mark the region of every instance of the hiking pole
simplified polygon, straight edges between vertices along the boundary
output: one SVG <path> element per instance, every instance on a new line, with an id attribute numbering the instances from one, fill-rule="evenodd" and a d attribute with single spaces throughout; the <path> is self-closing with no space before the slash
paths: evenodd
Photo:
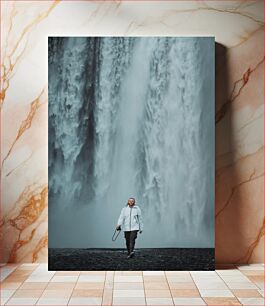
<path id="1" fill-rule="evenodd" d="M 112 241 L 115 241 L 119 235 L 121 231 L 121 229 L 117 229 L 119 230 L 115 229 L 114 233 L 112 237 Z"/>

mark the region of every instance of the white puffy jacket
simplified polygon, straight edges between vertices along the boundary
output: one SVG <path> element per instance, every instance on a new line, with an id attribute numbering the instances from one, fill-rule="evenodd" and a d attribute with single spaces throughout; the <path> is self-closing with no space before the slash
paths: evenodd
<path id="1" fill-rule="evenodd" d="M 143 224 L 141 210 L 138 206 L 135 205 L 131 207 L 128 204 L 126 207 L 122 208 L 118 221 L 117 225 L 120 226 L 123 231 L 127 231 L 138 230 L 142 231 L 143 229 Z"/>

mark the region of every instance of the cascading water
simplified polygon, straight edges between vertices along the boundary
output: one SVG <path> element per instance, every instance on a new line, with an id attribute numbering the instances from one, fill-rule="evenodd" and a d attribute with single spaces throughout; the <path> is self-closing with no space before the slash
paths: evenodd
<path id="1" fill-rule="evenodd" d="M 137 204 L 141 207 L 144 219 L 144 231 L 137 241 L 137 247 L 191 247 L 195 248 L 214 247 L 214 38 L 175 37 L 125 38 L 118 37 L 92 38 L 78 37 L 64 38 L 49 38 L 49 247 L 88 247 L 103 248 L 125 246 L 121 238 L 113 245 L 111 238 L 121 209 L 131 196 L 136 197 Z"/>

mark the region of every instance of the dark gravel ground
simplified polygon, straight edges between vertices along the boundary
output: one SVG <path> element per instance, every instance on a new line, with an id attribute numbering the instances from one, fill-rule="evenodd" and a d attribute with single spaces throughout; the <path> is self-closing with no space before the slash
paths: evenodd
<path id="1" fill-rule="evenodd" d="M 215 270 L 215 259 L 214 248 L 169 248 L 147 249 L 135 249 L 135 257 L 128 259 L 126 249 L 85 249 L 63 248 L 49 248 L 48 263 L 49 270 L 73 270 L 81 271 L 90 270 L 122 270 L 126 271 L 131 270 L 137 271 L 160 270 L 168 271 L 173 270 Z"/>

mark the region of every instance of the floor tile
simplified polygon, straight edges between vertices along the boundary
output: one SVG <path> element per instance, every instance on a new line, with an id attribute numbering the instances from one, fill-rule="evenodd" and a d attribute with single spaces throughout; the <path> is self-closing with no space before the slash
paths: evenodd
<path id="1" fill-rule="evenodd" d="M 143 275 L 142 271 L 115 271 L 115 276 L 141 276 Z"/>
<path id="2" fill-rule="evenodd" d="M 158 298 L 146 298 L 146 304 L 149 305 L 155 306 L 156 305 L 174 305 L 172 298 L 164 298 L 160 297 Z"/>
<path id="3" fill-rule="evenodd" d="M 240 302 L 244 305 L 264 305 L 264 298 L 238 298 Z"/>
<path id="4" fill-rule="evenodd" d="M 13 295 L 15 292 L 15 290 L 3 290 L 1 289 L 0 293 L 1 301 L 0 305 L 4 305 Z"/>
<path id="5" fill-rule="evenodd" d="M 113 305 L 123 305 L 121 306 L 130 305 L 134 305 L 132 306 L 141 305 L 146 305 L 146 303 L 145 298 L 139 297 L 113 297 Z"/>
<path id="6" fill-rule="evenodd" d="M 190 298 L 191 297 L 187 298 L 173 298 L 174 304 L 177 305 L 182 305 L 180 306 L 187 305 L 206 305 L 206 304 L 203 300 L 202 298 L 197 298 L 199 297 Z"/>
<path id="7" fill-rule="evenodd" d="M 18 282 L 22 283 L 23 282 L 28 278 L 28 274 L 27 276 L 23 275 L 11 275 L 15 272 L 12 273 L 8 276 L 5 278 L 5 282 Z"/>
<path id="8" fill-rule="evenodd" d="M 53 275 L 43 275 L 45 276 L 37 275 L 30 275 L 26 280 L 25 282 L 48 282 L 52 279 Z"/>
<path id="9" fill-rule="evenodd" d="M 10 298 L 15 292 L 15 290 L 7 290 L 9 289 L 5 290 L 6 289 L 2 290 L 1 288 L 0 296 L 6 298 Z"/>
<path id="10" fill-rule="evenodd" d="M 166 282 L 167 280 L 165 276 L 159 275 L 154 275 L 150 276 L 151 275 L 147 276 L 143 276 L 143 281 L 146 282 Z"/>
<path id="11" fill-rule="evenodd" d="M 41 289 L 20 289 L 18 290 L 14 293 L 13 298 L 39 298 L 42 294 L 43 290 Z"/>
<path id="12" fill-rule="evenodd" d="M 233 293 L 229 290 L 215 290 L 206 289 L 202 290 L 199 290 L 201 296 L 204 297 L 234 297 Z"/>
<path id="13" fill-rule="evenodd" d="M 77 306 L 86 305 L 91 305 L 95 306 L 97 305 L 101 305 L 102 301 L 102 298 L 90 297 L 85 297 L 81 298 L 71 298 L 68 303 L 68 305 L 79 305 Z"/>
<path id="14" fill-rule="evenodd" d="M 75 286 L 78 283 L 74 282 L 69 282 L 65 283 L 61 282 L 50 282 L 45 289 L 48 290 L 72 290 Z"/>
<path id="15" fill-rule="evenodd" d="M 51 276 L 55 275 L 56 271 L 49 271 L 41 267 L 39 267 L 35 269 L 31 274 L 32 276 L 36 275 L 43 276 L 49 276 L 53 275 Z"/>
<path id="16" fill-rule="evenodd" d="M 118 290 L 114 289 L 113 292 L 113 297 L 145 297 L 145 295 L 144 290 Z"/>
<path id="17" fill-rule="evenodd" d="M 178 275 L 173 276 L 167 276 L 168 283 L 169 282 L 193 282 L 193 280 L 191 276 L 189 275 Z"/>
<path id="18" fill-rule="evenodd" d="M 112 300 L 113 294 L 112 290 L 106 290 L 104 289 L 102 300 L 102 306 L 109 305 L 107 306 L 112 305 Z"/>
<path id="19" fill-rule="evenodd" d="M 5 305 L 9 299 L 10 298 L 4 297 L 1 296 L 0 301 L 0 305 Z"/>
<path id="20" fill-rule="evenodd" d="M 250 282 L 249 278 L 243 275 L 238 275 L 234 276 L 230 275 L 222 275 L 221 278 L 226 282 Z"/>
<path id="21" fill-rule="evenodd" d="M 260 297 L 262 296 L 260 292 L 258 290 L 254 289 L 234 289 L 232 290 L 231 290 L 236 297 L 250 297 L 248 298 L 255 297 Z"/>
<path id="22" fill-rule="evenodd" d="M 48 283 L 49 282 L 24 282 L 20 287 L 19 289 L 35 290 L 36 289 L 43 290 L 47 287 Z"/>
<path id="23" fill-rule="evenodd" d="M 198 288 L 198 289 L 202 290 L 203 289 L 215 289 L 217 290 L 228 289 L 228 288 L 224 282 L 195 282 L 195 283 Z"/>
<path id="24" fill-rule="evenodd" d="M 143 276 L 152 276 L 156 275 L 165 276 L 165 272 L 163 271 L 143 271 Z"/>
<path id="25" fill-rule="evenodd" d="M 197 289 L 197 288 L 195 284 L 196 283 L 187 282 L 185 283 L 175 282 L 173 283 L 169 283 L 169 286 L 171 290 L 174 289 Z"/>
<path id="26" fill-rule="evenodd" d="M 114 278 L 114 282 L 141 282 L 143 281 L 143 277 L 141 276 L 116 276 L 115 274 Z"/>
<path id="27" fill-rule="evenodd" d="M 48 268 L 48 263 L 41 263 L 40 262 L 39 267 L 47 270 Z"/>
<path id="28" fill-rule="evenodd" d="M 145 292 L 145 296 L 148 298 L 160 297 L 163 298 L 161 297 L 165 298 L 163 297 L 169 298 L 171 297 L 171 293 L 170 290 L 154 290 L 146 289 Z"/>
<path id="29" fill-rule="evenodd" d="M 70 298 L 72 291 L 73 290 L 44 290 L 41 296 L 41 298 Z"/>
<path id="30" fill-rule="evenodd" d="M 107 274 L 105 273 L 112 272 L 114 271 L 82 271 L 81 270 L 80 275 L 94 275 L 101 276 L 99 275 L 103 276 L 101 275 L 105 276 Z"/>
<path id="31" fill-rule="evenodd" d="M 135 290 L 144 289 L 144 284 L 143 282 L 135 283 L 137 282 L 133 283 L 119 283 L 117 282 L 113 284 L 113 288 L 116 289 L 120 289 L 127 290 L 125 289 L 131 290 Z"/>
<path id="32" fill-rule="evenodd" d="M 115 273 L 115 271 L 106 271 L 106 279 L 109 278 L 113 278 Z"/>
<path id="33" fill-rule="evenodd" d="M 79 276 L 54 276 L 51 280 L 51 282 L 73 282 L 77 281 L 78 277 Z"/>
<path id="34" fill-rule="evenodd" d="M 1 284 L 1 303 L 7 303 L 7 305 L 67 305 L 68 301 L 70 305 L 98 305 L 111 306 L 112 300 L 114 305 L 153 305 L 173 305 L 173 301 L 178 305 L 220 305 L 264 305 L 264 265 L 256 264 L 240 265 L 238 270 L 229 265 L 219 265 L 217 271 L 80 271 L 47 271 L 47 264 L 23 264 L 21 265 L 6 265 L 1 267 L 1 273 L 5 268 L 6 278 Z"/>
<path id="35" fill-rule="evenodd" d="M 76 289 L 103 289 L 104 287 L 104 282 L 77 282 L 75 288 Z"/>
<path id="36" fill-rule="evenodd" d="M 229 305 L 241 305 L 237 298 L 227 297 L 203 297 L 204 301 L 208 304 L 207 305 L 217 306 L 224 305 L 226 306 Z"/>
<path id="37" fill-rule="evenodd" d="M 11 276 L 28 276 L 33 273 L 33 270 L 25 269 L 23 269 L 19 267 L 13 271 L 10 275 Z"/>
<path id="38" fill-rule="evenodd" d="M 104 289 L 113 289 L 114 285 L 114 282 L 112 281 L 105 281 L 104 285 Z"/>
<path id="39" fill-rule="evenodd" d="M 249 281 L 254 282 L 264 282 L 264 276 L 260 275 L 249 275 L 246 277 Z"/>
<path id="40" fill-rule="evenodd" d="M 39 265 L 40 264 L 32 263 L 23 263 L 25 264 L 20 264 L 19 267 L 20 269 L 31 270 L 35 270 Z"/>
<path id="41" fill-rule="evenodd" d="M 259 289 L 264 290 L 264 286 L 265 286 L 264 282 L 256 282 L 254 283 Z"/>
<path id="42" fill-rule="evenodd" d="M 37 303 L 36 305 L 56 305 L 61 306 L 68 305 L 69 298 L 40 298 Z"/>
<path id="43" fill-rule="evenodd" d="M 238 275 L 241 276 L 239 275 L 244 275 L 243 272 L 245 271 L 241 271 L 237 269 L 229 269 L 225 270 L 216 270 L 216 273 L 219 275 L 230 275 L 234 276 Z"/>
<path id="44" fill-rule="evenodd" d="M 103 275 L 80 275 L 78 279 L 78 282 L 104 282 L 105 280 L 105 276 Z"/>
<path id="45" fill-rule="evenodd" d="M 175 276 L 186 275 L 190 275 L 190 271 L 165 271 L 166 276 Z"/>
<path id="46" fill-rule="evenodd" d="M 72 297 L 102 297 L 103 295 L 103 289 L 74 289 L 72 295 Z"/>
<path id="47" fill-rule="evenodd" d="M 37 302 L 38 298 L 10 298 L 6 304 L 7 305 L 18 305 L 16 306 L 24 305 L 28 306 L 35 305 Z"/>
<path id="48" fill-rule="evenodd" d="M 226 286 L 227 285 L 229 289 L 259 289 L 257 288 L 259 287 L 254 284 L 250 282 L 226 282 Z"/>
<path id="49" fill-rule="evenodd" d="M 57 276 L 79 276 L 80 274 L 80 272 L 78 271 L 58 271 L 54 274 Z"/>
<path id="50" fill-rule="evenodd" d="M 258 292 L 262 295 L 260 296 L 265 297 L 264 292 L 264 290 L 258 290 Z"/>
<path id="51" fill-rule="evenodd" d="M 148 283 L 144 283 L 145 290 L 146 289 L 153 289 L 160 290 L 160 289 L 162 290 L 169 289 L 168 283 L 166 282 L 146 282 Z"/>
<path id="52" fill-rule="evenodd" d="M 187 297 L 200 297 L 200 294 L 198 290 L 196 289 L 171 289 L 171 293 L 173 297 L 178 297 L 182 298 Z"/>
<path id="53" fill-rule="evenodd" d="M 247 264 L 243 264 L 241 265 L 236 265 L 238 269 L 243 271 L 244 270 L 263 270 L 264 272 L 264 266 L 263 266 L 260 264 L 253 264 L 245 265 Z"/>
<path id="54" fill-rule="evenodd" d="M 244 270 L 240 271 L 246 276 L 263 276 L 263 278 L 265 274 L 264 270 Z"/>
<path id="55" fill-rule="evenodd" d="M 16 265 L 14 266 L 10 266 L 12 267 L 7 266 L 1 267 L 0 272 L 0 280 L 2 281 L 8 277 L 17 267 Z"/>
<path id="56" fill-rule="evenodd" d="M 191 274 L 192 279 L 205 280 L 221 280 L 221 278 L 219 274 L 215 273 L 216 274 L 209 274 L 211 275 L 205 274 L 206 275 L 202 274 Z"/>
<path id="57" fill-rule="evenodd" d="M 211 276 L 215 276 L 216 274 L 216 272 L 214 271 L 190 271 L 190 274 L 193 276 L 204 276 L 206 277 Z"/>
<path id="58" fill-rule="evenodd" d="M 13 282 L 5 282 L 5 281 L 0 284 L 1 289 L 15 290 L 19 288 L 22 284 L 23 283 Z"/>

